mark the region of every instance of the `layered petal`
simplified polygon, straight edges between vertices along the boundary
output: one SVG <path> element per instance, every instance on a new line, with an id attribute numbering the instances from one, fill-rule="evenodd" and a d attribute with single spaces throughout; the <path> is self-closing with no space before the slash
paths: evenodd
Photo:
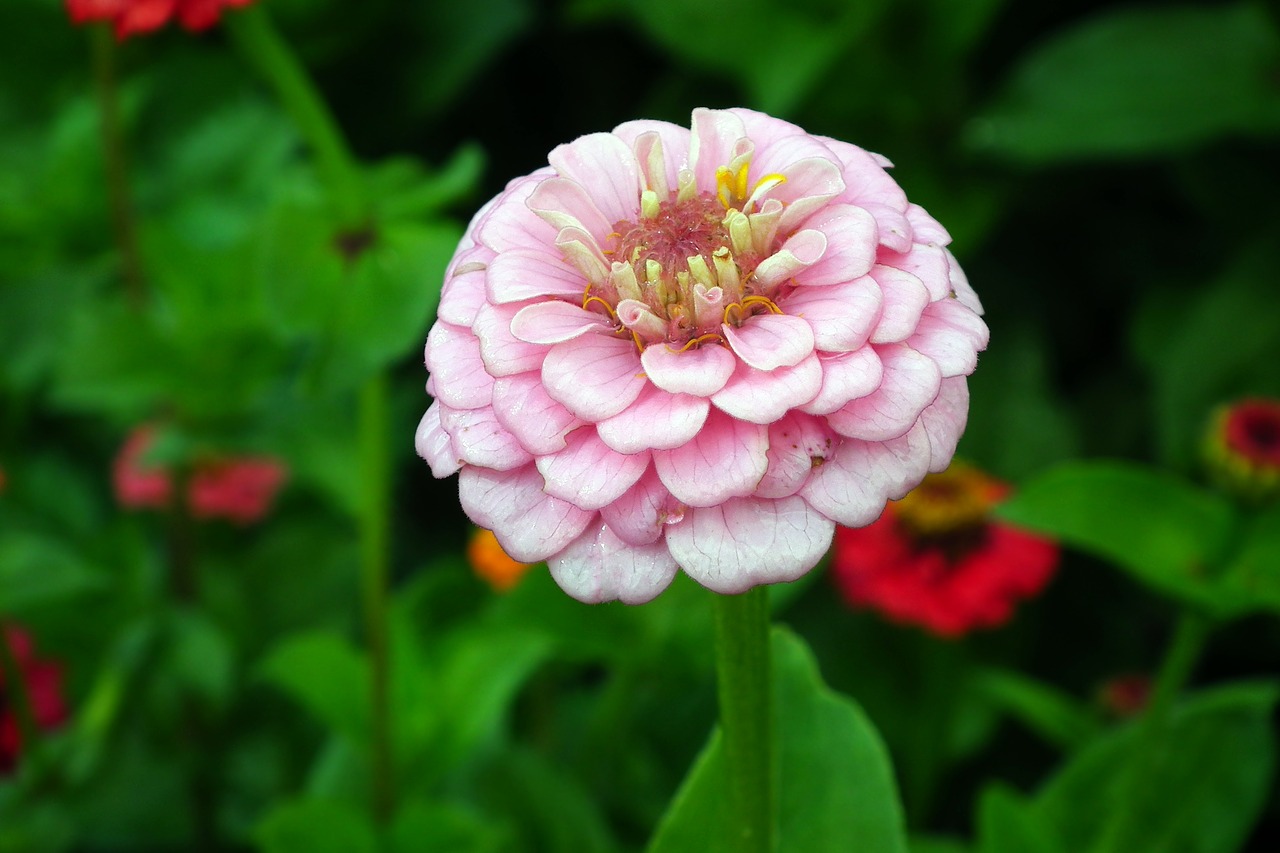
<path id="1" fill-rule="evenodd" d="M 460 502 L 468 517 L 479 526 L 492 530 L 509 556 L 522 562 L 539 562 L 561 551 L 577 538 L 596 515 L 543 492 L 543 478 L 534 465 L 530 464 L 510 471 L 499 471 L 472 465 L 463 466 L 459 475 Z"/>
<path id="2" fill-rule="evenodd" d="M 641 604 L 653 599 L 670 584 L 679 566 L 664 542 L 636 546 L 621 540 L 606 523 L 596 522 L 564 550 L 548 559 L 548 565 L 553 578 L 571 596 L 587 604 L 616 600 L 629 604 Z"/>
<path id="3" fill-rule="evenodd" d="M 567 435 L 565 448 L 553 454 L 538 457 L 535 465 L 545 480 L 544 491 L 548 494 L 570 502 L 583 509 L 596 510 L 616 500 L 637 481 L 649 465 L 648 453 L 628 454 L 619 453 L 603 443 L 592 426 L 584 426 Z"/>
<path id="4" fill-rule="evenodd" d="M 670 449 L 682 445 L 694 437 L 705 423 L 710 405 L 707 399 L 685 394 L 671 394 L 649 383 L 629 407 L 619 414 L 601 421 L 598 425 L 599 438 L 619 453 L 636 453 L 650 449 Z"/>
<path id="5" fill-rule="evenodd" d="M 884 372 L 880 386 L 872 393 L 854 400 L 828 416 L 831 426 L 843 436 L 871 441 L 883 441 L 903 435 L 915 423 L 923 409 L 937 397 L 941 380 L 937 364 L 903 344 L 881 347 L 878 351 Z"/>
<path id="6" fill-rule="evenodd" d="M 732 497 L 750 495 L 765 473 L 767 466 L 768 432 L 766 427 L 737 420 L 712 409 L 702 430 L 692 440 L 674 450 L 653 450 L 654 467 L 666 488 L 680 501 L 691 506 L 711 506 Z"/>
<path id="7" fill-rule="evenodd" d="M 590 334 L 554 346 L 543 363 L 541 375 L 548 394 L 584 420 L 595 422 L 617 415 L 628 407 L 639 395 L 645 384 L 634 345 L 630 340 L 602 334 Z"/>

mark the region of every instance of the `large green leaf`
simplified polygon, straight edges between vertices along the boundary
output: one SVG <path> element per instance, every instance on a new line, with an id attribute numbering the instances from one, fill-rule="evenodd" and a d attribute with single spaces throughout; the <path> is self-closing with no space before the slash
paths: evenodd
<path id="1" fill-rule="evenodd" d="M 984 789 L 980 798 L 978 810 L 978 844 L 975 853 L 1064 853 L 1052 837 L 1048 829 L 1039 822 L 1025 798 L 1006 786 L 996 783 Z"/>
<path id="2" fill-rule="evenodd" d="M 988 700 L 1051 744 L 1068 750 L 1080 746 L 1096 733 L 1098 722 L 1078 701 L 1053 686 L 1011 670 L 987 668 L 975 680 L 975 689 Z"/>
<path id="3" fill-rule="evenodd" d="M 772 640 L 776 754 L 778 758 L 778 850 L 815 852 L 859 850 L 868 853 L 906 853 L 903 817 L 887 752 L 871 724 L 855 703 L 824 686 L 811 653 L 800 639 L 784 629 L 775 628 Z M 648 853 L 732 853 L 724 810 L 724 757 L 718 729 L 695 763 L 648 847 Z"/>
<path id="4" fill-rule="evenodd" d="M 1242 683 L 1203 692 L 1179 707 L 1145 759 L 1149 761 L 1135 800 L 1122 807 L 1120 798 L 1138 740 L 1133 724 L 1097 741 L 1079 753 L 1041 789 L 1032 804 L 1036 822 L 1050 827 L 1065 851 L 1088 851 L 1104 832 L 1118 807 L 1135 810 L 1130 825 L 1139 828 L 1142 837 L 1116 849 L 1149 850 L 1164 853 L 1232 853 L 1237 852 L 1268 798 L 1274 770 L 1275 735 L 1270 719 L 1280 692 L 1275 683 Z"/>
<path id="5" fill-rule="evenodd" d="M 32 533 L 15 531 L 0 535 L 0 614 L 17 615 L 35 607 L 64 602 L 69 598 L 100 588 L 104 585 L 104 578 L 77 553 L 59 541 Z"/>
<path id="6" fill-rule="evenodd" d="M 1252 518 L 1242 536 L 1238 547 L 1227 565 L 1219 585 L 1223 596 L 1237 601 L 1241 611 L 1255 607 L 1268 609 L 1274 613 L 1280 613 L 1280 504 L 1276 504 Z"/>
<path id="7" fill-rule="evenodd" d="M 367 663 L 345 639 L 329 632 L 317 631 L 291 637 L 272 651 L 260 665 L 261 674 L 290 695 L 327 726 L 358 744 L 366 743 L 369 730 L 369 675 Z"/>
<path id="8" fill-rule="evenodd" d="M 1259 3 L 1237 3 L 1223 6 L 1126 8 L 1108 11 L 1060 34 L 1031 53 L 1012 75 L 997 102 L 972 126 L 971 143 L 1005 157 L 1034 164 L 1086 157 L 1140 155 L 1184 149 L 1228 133 L 1271 132 L 1280 127 L 1280 98 L 1276 97 L 1272 73 L 1280 55 L 1280 41 Z"/>
<path id="9" fill-rule="evenodd" d="M 379 849 L 378 839 L 369 817 L 349 804 L 315 799 L 296 799 L 277 804 L 261 821 L 254 831 L 255 839 L 264 853 L 376 853 Z"/>
<path id="10" fill-rule="evenodd" d="M 1027 483 L 995 512 L 1011 523 L 1044 533 L 1116 563 L 1149 587 L 1183 600 L 1218 609 L 1231 609 L 1216 593 L 1206 572 L 1221 555 L 1235 516 L 1225 502 L 1169 474 L 1129 463 L 1104 461 L 1066 463 Z"/>

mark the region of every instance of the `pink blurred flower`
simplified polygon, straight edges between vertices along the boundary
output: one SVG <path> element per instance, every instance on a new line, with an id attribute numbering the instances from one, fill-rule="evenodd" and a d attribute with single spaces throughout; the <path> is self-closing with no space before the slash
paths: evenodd
<path id="1" fill-rule="evenodd" d="M 193 517 L 200 519 L 224 518 L 242 524 L 257 522 L 270 511 L 277 493 L 287 477 L 287 468 L 278 460 L 267 457 L 203 457 L 193 462 L 186 500 Z M 148 464 L 146 457 L 156 438 L 156 428 L 149 425 L 135 429 L 126 441 L 115 461 L 113 473 L 117 499 L 124 507 L 162 509 L 171 506 L 172 476 L 167 468 Z"/>
<path id="2" fill-rule="evenodd" d="M 62 698 L 62 670 L 57 664 L 35 659 L 31 639 L 24 631 L 14 625 L 2 625 L 0 629 L 0 642 L 6 642 L 15 661 L 32 714 L 35 725 L 41 729 L 53 728 L 65 719 L 66 713 Z M 0 668 L 0 773 L 9 772 L 15 767 L 22 751 L 21 728 L 18 721 L 15 700 L 11 698 L 14 686 L 6 684 L 4 669 Z"/>
<path id="3" fill-rule="evenodd" d="M 989 338 L 978 299 L 948 249 L 947 231 L 903 194 L 879 156 L 750 110 L 695 110 L 691 130 L 658 121 L 637 121 L 557 147 L 548 166 L 513 182 L 475 216 L 448 270 L 437 319 L 424 348 L 432 403 L 419 425 L 415 444 L 438 478 L 460 471 L 461 504 L 474 523 L 492 530 L 513 559 L 548 563 L 560 586 L 579 600 L 646 602 L 667 586 L 679 566 L 701 584 L 724 594 L 800 577 L 830 546 L 835 525 L 865 526 L 930 472 L 946 468 L 967 418 L 967 377 Z"/>
<path id="4" fill-rule="evenodd" d="M 132 34 L 154 31 L 175 18 L 188 30 L 199 31 L 213 26 L 218 20 L 223 9 L 248 5 L 255 0 L 66 0 L 67 9 L 73 23 L 82 24 L 93 21 L 108 21 L 114 24 L 117 37 L 122 39 Z"/>

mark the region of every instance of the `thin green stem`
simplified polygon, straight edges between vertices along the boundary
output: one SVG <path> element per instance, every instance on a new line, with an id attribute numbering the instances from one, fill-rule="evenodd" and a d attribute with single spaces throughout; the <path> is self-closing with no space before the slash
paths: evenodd
<path id="1" fill-rule="evenodd" d="M 317 166 L 327 187 L 330 200 L 344 228 L 364 225 L 367 217 L 366 200 L 359 170 L 344 136 L 304 67 L 272 24 L 270 18 L 259 3 L 224 15 L 226 29 L 242 53 L 258 70 L 275 91 L 281 103 L 290 114 L 316 159 Z"/>
<path id="2" fill-rule="evenodd" d="M 93 73 L 99 116 L 99 125 L 110 214 L 115 240 L 120 253 L 122 274 L 128 296 L 134 307 L 140 307 L 144 299 L 145 290 L 143 268 L 137 237 L 134 208 L 130 190 L 128 160 L 120 116 L 116 63 L 117 43 L 108 25 L 93 25 L 90 35 Z"/>
<path id="3" fill-rule="evenodd" d="M 769 645 L 769 616 L 767 587 L 761 586 L 739 595 L 715 595 L 716 651 L 720 718 L 731 807 L 731 848 L 740 853 L 770 853 L 773 849 L 775 811 L 771 668 Z"/>
<path id="4" fill-rule="evenodd" d="M 1208 617 L 1196 612 L 1188 611 L 1181 616 L 1152 688 L 1150 698 L 1141 718 L 1136 723 L 1133 752 L 1120 786 L 1120 794 L 1111 817 L 1095 849 L 1095 853 L 1118 853 L 1141 848 L 1141 817 L 1138 802 L 1153 775 L 1159 773 L 1162 753 L 1169 746 L 1164 743 L 1171 720 L 1171 713 L 1174 701 L 1187 683 L 1202 652 L 1212 627 Z"/>
<path id="5" fill-rule="evenodd" d="M 26 682 L 17 659 L 9 642 L 5 621 L 0 618 L 0 686 L 4 687 L 4 694 L 13 711 L 24 752 L 29 755 L 39 755 L 40 734 L 35 718 L 34 710 Z"/>
<path id="6" fill-rule="evenodd" d="M 388 822 L 394 810 L 394 796 L 389 692 L 390 680 L 390 655 L 388 631 L 389 543 L 388 512 L 389 508 L 390 470 L 388 451 L 388 396 L 386 378 L 377 374 L 361 388 L 359 404 L 359 445 L 362 491 L 359 525 L 362 593 L 366 631 L 371 663 L 372 757 L 373 772 L 372 809 L 375 820 L 380 823 Z"/>

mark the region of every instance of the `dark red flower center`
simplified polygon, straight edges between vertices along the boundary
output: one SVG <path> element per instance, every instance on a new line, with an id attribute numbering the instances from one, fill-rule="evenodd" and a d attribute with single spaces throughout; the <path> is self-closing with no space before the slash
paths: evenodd
<path id="1" fill-rule="evenodd" d="M 1225 439 L 1229 448 L 1255 464 L 1280 468 L 1280 402 L 1258 400 L 1240 403 L 1229 412 L 1225 426 Z"/>

